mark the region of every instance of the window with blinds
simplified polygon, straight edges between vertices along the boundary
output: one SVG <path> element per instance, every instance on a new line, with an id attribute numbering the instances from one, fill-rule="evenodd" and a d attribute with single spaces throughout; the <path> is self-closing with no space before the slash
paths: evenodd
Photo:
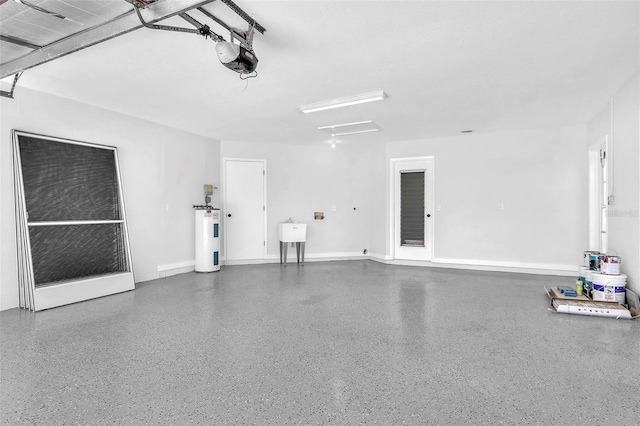
<path id="1" fill-rule="evenodd" d="M 408 171 L 400 173 L 400 244 L 403 246 L 414 246 L 425 247 L 425 171 Z"/>

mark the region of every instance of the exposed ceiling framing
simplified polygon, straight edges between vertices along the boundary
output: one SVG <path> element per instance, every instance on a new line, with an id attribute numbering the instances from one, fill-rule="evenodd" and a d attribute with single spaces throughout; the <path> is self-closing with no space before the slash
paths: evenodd
<path id="1" fill-rule="evenodd" d="M 175 16 L 188 17 L 185 12 L 197 9 L 226 29 L 231 29 L 226 24 L 201 7 L 216 0 L 124 0 L 120 2 L 80 1 L 26 0 L 14 1 L 0 0 L 0 56 L 4 59 L 0 65 L 0 78 L 6 77 L 135 30 Z M 250 17 L 231 0 L 222 0 L 230 9 L 260 32 L 265 32 L 264 28 Z"/>

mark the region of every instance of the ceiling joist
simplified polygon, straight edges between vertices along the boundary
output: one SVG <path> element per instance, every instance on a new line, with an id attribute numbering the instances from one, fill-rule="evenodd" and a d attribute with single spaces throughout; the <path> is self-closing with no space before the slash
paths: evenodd
<path id="1" fill-rule="evenodd" d="M 143 27 L 142 23 L 138 17 L 134 9 L 105 23 L 74 34 L 70 36 L 42 47 L 34 45 L 37 49 L 25 55 L 6 63 L 0 65 L 0 79 L 61 57 Z M 172 0 L 154 2 L 148 5 L 141 12 L 144 17 L 145 22 L 152 24 L 160 21 L 206 5 L 215 0 Z M 233 9 L 234 4 L 229 0 L 223 2 Z M 253 21 L 250 17 L 242 17 Z"/>

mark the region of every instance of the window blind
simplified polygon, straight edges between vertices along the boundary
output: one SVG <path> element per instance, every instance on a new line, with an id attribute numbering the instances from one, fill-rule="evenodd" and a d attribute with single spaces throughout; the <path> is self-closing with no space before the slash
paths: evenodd
<path id="1" fill-rule="evenodd" d="M 408 246 L 424 246 L 425 242 L 425 195 L 424 191 L 425 185 L 425 171 L 412 171 L 410 172 L 401 172 L 400 189 L 400 223 L 401 245 Z"/>

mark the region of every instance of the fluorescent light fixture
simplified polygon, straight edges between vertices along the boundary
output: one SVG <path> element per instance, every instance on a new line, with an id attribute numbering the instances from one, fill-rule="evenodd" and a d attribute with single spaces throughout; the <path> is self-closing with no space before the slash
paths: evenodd
<path id="1" fill-rule="evenodd" d="M 364 133 L 376 132 L 380 130 L 381 129 L 375 128 L 371 128 L 373 129 L 368 129 L 356 131 L 346 132 L 337 133 L 333 133 L 333 136 L 340 136 L 357 134 Z"/>
<path id="2" fill-rule="evenodd" d="M 300 106 L 300 110 L 304 113 L 309 113 L 354 105 L 370 102 L 382 100 L 386 97 L 384 91 L 377 91 L 375 92 L 368 93 L 347 97 L 320 102 Z"/>
<path id="3" fill-rule="evenodd" d="M 354 122 L 341 124 L 333 125 L 318 127 L 318 130 L 328 129 L 332 129 L 340 127 L 351 126 L 355 125 L 372 123 L 372 120 L 368 120 L 364 121 Z"/>

